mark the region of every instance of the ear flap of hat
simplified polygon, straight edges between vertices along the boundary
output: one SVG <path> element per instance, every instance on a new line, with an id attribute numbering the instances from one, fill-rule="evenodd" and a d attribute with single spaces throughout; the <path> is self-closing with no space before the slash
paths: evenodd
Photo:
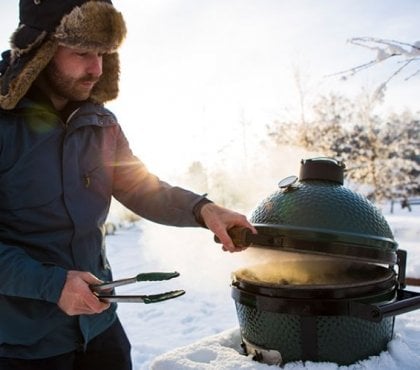
<path id="1" fill-rule="evenodd" d="M 1 76 L 0 81 L 0 107 L 7 110 L 13 109 L 26 93 L 39 74 L 46 66 L 53 56 L 57 48 L 57 42 L 49 40 L 45 42 L 34 52 L 27 53 L 17 58 L 12 58 L 12 62 L 6 70 Z"/>
<path id="2" fill-rule="evenodd" d="M 13 52 L 13 57 L 15 58 L 19 56 L 29 52 L 34 49 L 42 43 L 47 35 L 47 31 L 38 30 L 28 26 L 21 24 L 11 37 L 11 44 Z"/>
<path id="3" fill-rule="evenodd" d="M 119 78 L 120 68 L 119 57 L 118 53 L 112 53 L 110 54 L 104 54 L 103 59 L 103 73 L 100 79 L 95 86 L 92 91 L 90 98 L 93 102 L 100 104 L 114 99 L 118 96 L 119 88 Z"/>

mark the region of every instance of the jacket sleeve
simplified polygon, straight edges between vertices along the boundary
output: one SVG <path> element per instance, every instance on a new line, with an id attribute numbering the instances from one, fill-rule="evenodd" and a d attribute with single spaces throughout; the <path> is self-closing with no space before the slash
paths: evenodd
<path id="1" fill-rule="evenodd" d="M 66 270 L 57 266 L 43 264 L 35 260 L 28 255 L 19 247 L 8 245 L 0 241 L 0 294 L 48 301 L 53 303 L 57 303 L 66 279 L 67 274 Z"/>
<path id="2" fill-rule="evenodd" d="M 155 222 L 167 225 L 176 226 L 190 226 L 197 227 L 202 225 L 198 223 L 193 211 L 195 206 L 205 197 L 179 187 L 173 186 L 161 180 L 156 176 L 148 171 L 146 167 L 130 150 L 128 142 L 118 125 L 117 140 L 117 147 L 116 160 L 114 172 L 113 194 L 115 198 L 128 208 L 142 217 Z"/>

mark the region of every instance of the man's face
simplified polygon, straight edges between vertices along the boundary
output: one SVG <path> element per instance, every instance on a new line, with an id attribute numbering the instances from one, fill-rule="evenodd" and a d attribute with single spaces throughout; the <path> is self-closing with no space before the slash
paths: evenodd
<path id="1" fill-rule="evenodd" d="M 80 49 L 76 49 L 60 46 L 51 61 L 48 65 L 45 70 L 44 76 L 54 98 L 69 101 L 82 101 L 89 98 L 91 91 L 102 74 L 102 54 L 97 53 Z"/>

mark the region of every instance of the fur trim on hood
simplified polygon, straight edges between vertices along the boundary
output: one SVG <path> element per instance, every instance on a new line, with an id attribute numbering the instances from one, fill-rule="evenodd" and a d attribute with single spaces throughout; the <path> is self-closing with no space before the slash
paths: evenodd
<path id="1" fill-rule="evenodd" d="M 63 14 L 53 32 L 49 32 L 47 25 L 41 30 L 31 25 L 21 24 L 12 36 L 11 41 L 11 51 L 3 53 L 3 59 L 0 63 L 0 107 L 4 109 L 13 109 L 27 92 L 40 73 L 52 59 L 59 45 L 103 53 L 103 72 L 99 80 L 93 89 L 90 98 L 94 102 L 102 104 L 117 97 L 118 93 L 119 71 L 119 58 L 117 50 L 125 38 L 126 28 L 122 14 L 115 9 L 110 1 L 95 0 L 79 1 L 71 0 L 70 3 L 74 2 L 81 5 L 70 8 L 68 13 Z M 48 2 L 38 1 L 35 5 L 29 4 L 31 6 L 44 6 L 47 12 Z M 56 4 L 60 4 L 62 0 L 53 0 Z M 69 8 L 69 0 L 65 4 Z M 25 0 L 21 0 L 21 12 L 22 4 Z"/>

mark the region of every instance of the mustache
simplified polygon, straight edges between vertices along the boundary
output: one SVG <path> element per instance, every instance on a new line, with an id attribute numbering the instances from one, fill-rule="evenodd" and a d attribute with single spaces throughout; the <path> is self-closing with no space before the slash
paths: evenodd
<path id="1" fill-rule="evenodd" d="M 100 77 L 96 77 L 92 75 L 87 75 L 85 76 L 80 78 L 78 81 L 82 83 L 85 82 L 97 83 L 99 81 Z"/>

